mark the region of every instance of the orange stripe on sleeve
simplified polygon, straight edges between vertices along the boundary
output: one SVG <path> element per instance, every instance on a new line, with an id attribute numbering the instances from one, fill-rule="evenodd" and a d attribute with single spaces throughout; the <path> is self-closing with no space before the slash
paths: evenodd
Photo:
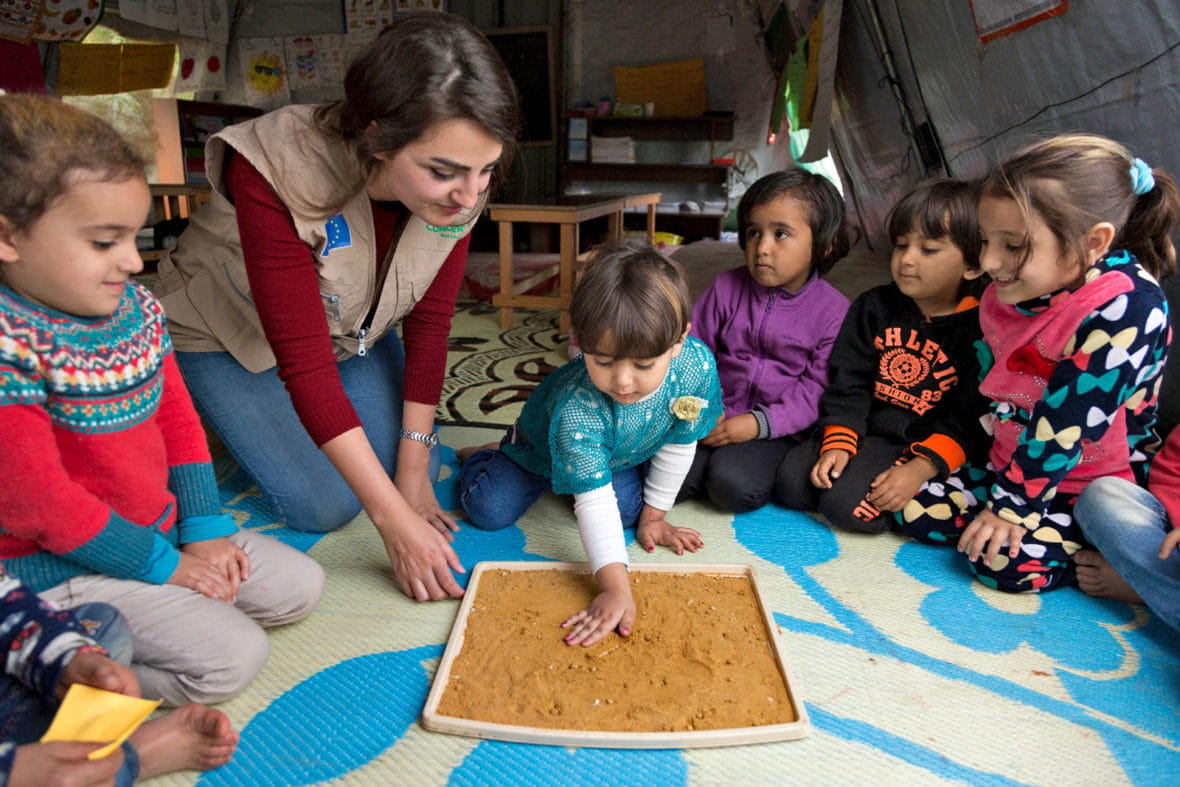
<path id="1" fill-rule="evenodd" d="M 824 429 L 820 453 L 830 450 L 838 449 L 846 451 L 853 457 L 857 452 L 858 438 L 857 433 L 849 428 L 837 425 L 826 425 Z"/>

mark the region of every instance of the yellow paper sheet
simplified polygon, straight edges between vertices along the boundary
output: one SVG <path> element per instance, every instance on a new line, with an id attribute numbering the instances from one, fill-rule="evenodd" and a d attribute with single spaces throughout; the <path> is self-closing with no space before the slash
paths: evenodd
<path id="1" fill-rule="evenodd" d="M 146 89 L 166 87 L 171 82 L 176 52 L 176 44 L 91 44 L 61 43 L 60 48 L 60 61 L 57 89 L 58 95 L 90 95 L 116 93 Z"/>
<path id="2" fill-rule="evenodd" d="M 42 742 L 61 741 L 73 741 L 109 744 L 90 753 L 87 759 L 94 760 L 107 756 L 120 746 L 159 705 L 161 700 L 145 700 L 103 690 L 80 684 L 72 684 L 47 731 L 41 739 Z"/>

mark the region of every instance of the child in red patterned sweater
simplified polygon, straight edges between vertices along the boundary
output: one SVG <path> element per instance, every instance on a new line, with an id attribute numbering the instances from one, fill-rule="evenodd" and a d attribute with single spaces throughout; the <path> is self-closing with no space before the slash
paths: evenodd
<path id="1" fill-rule="evenodd" d="M 205 437 L 174 360 L 163 313 L 154 296 L 130 278 L 143 267 L 134 241 L 151 202 L 140 158 L 110 126 L 86 113 L 44 96 L 0 95 L 0 462 L 8 475 L 0 503 L 0 560 L 47 600 L 67 607 L 94 601 L 112 603 L 126 616 L 135 642 L 132 663 L 144 695 L 171 704 L 220 701 L 239 693 L 263 667 L 270 649 L 262 627 L 298 620 L 316 607 L 324 579 L 316 561 L 271 538 L 240 529 L 221 509 Z"/>

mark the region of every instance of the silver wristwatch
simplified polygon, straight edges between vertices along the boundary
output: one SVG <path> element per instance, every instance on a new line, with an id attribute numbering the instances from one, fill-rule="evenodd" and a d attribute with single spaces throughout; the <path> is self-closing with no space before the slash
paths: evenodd
<path id="1" fill-rule="evenodd" d="M 437 434 L 433 433 L 424 433 L 402 429 L 400 429 L 400 437 L 415 441 L 423 444 L 430 448 L 433 448 L 438 445 L 439 441 Z"/>

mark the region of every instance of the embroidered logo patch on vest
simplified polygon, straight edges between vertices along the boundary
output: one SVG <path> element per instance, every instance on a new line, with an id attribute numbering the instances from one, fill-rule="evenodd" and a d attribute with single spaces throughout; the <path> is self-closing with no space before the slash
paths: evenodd
<path id="1" fill-rule="evenodd" d="M 427 229 L 432 232 L 439 233 L 443 238 L 450 239 L 460 239 L 463 235 L 466 225 L 460 225 L 444 226 L 434 225 L 427 223 Z"/>
<path id="2" fill-rule="evenodd" d="M 352 246 L 350 229 L 342 213 L 334 216 L 325 223 L 324 227 L 326 240 L 320 255 L 326 257 L 334 249 L 347 248 Z"/>

